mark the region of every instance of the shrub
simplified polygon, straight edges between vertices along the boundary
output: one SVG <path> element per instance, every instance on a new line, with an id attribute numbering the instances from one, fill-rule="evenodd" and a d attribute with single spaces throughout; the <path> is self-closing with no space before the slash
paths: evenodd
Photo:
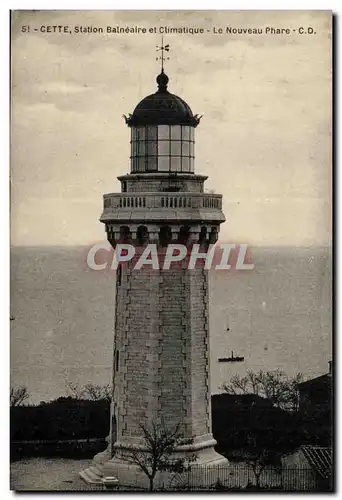
<path id="1" fill-rule="evenodd" d="M 11 441 L 34 440 L 62 440 L 73 439 L 104 438 L 109 434 L 110 406 L 108 402 L 104 400 L 97 401 L 85 400 L 77 400 L 70 397 L 68 398 L 59 398 L 56 400 L 36 406 L 15 406 L 10 409 L 10 429 Z"/>

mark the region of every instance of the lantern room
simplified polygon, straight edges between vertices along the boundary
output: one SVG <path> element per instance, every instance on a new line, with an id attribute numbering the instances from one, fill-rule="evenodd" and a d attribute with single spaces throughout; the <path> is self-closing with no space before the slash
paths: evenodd
<path id="1" fill-rule="evenodd" d="M 194 173 L 195 142 L 194 135 L 195 128 L 199 123 L 201 117 L 193 114 L 189 106 L 184 100 L 168 91 L 167 87 L 169 79 L 163 70 L 157 78 L 158 91 L 146 97 L 137 105 L 133 113 L 125 117 L 127 125 L 131 128 L 131 173 L 169 172 Z"/>

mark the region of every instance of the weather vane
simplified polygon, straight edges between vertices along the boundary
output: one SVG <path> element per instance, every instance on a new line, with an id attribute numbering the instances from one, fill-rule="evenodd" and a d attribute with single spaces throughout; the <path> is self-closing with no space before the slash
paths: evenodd
<path id="1" fill-rule="evenodd" d="M 164 52 L 169 52 L 170 48 L 169 44 L 164 45 L 163 39 L 163 35 L 162 38 L 162 42 L 161 46 L 156 46 L 156 52 L 161 51 L 161 55 L 160 57 L 156 57 L 156 61 L 161 60 L 161 70 L 163 73 L 164 69 L 164 61 L 170 59 L 170 57 L 165 57 Z"/>

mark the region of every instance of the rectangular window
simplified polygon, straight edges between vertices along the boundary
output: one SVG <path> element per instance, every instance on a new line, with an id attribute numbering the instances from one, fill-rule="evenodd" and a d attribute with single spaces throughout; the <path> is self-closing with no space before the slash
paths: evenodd
<path id="1" fill-rule="evenodd" d="M 192 127 L 190 127 L 190 140 L 193 141 L 194 141 L 194 128 Z"/>
<path id="2" fill-rule="evenodd" d="M 170 132 L 169 127 L 168 125 L 159 125 L 158 128 L 158 140 L 169 140 L 170 136 Z"/>
<path id="3" fill-rule="evenodd" d="M 181 138 L 181 127 L 178 125 L 174 125 L 176 126 L 171 126 L 171 139 L 174 140 L 180 140 Z"/>
<path id="4" fill-rule="evenodd" d="M 190 142 L 190 156 L 193 156 L 194 158 L 194 142 Z"/>
<path id="5" fill-rule="evenodd" d="M 120 370 L 119 369 L 119 350 L 116 350 L 116 354 L 115 367 L 116 371 Z"/>
<path id="6" fill-rule="evenodd" d="M 121 286 L 122 278 L 122 268 L 120 264 L 119 263 L 117 270 L 117 282 L 118 286 Z M 120 200 L 121 202 L 121 199 Z"/>

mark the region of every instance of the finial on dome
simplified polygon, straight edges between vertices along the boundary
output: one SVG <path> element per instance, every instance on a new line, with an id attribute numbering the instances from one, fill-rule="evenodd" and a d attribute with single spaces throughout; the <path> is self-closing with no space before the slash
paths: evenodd
<path id="1" fill-rule="evenodd" d="M 156 79 L 158 86 L 158 91 L 162 92 L 166 92 L 167 90 L 167 85 L 169 81 L 169 79 L 167 75 L 165 74 L 163 68 L 161 72 L 157 77 Z"/>
<path id="2" fill-rule="evenodd" d="M 163 35 L 162 37 L 162 42 L 161 47 L 157 46 L 156 50 L 161 52 L 161 56 L 156 58 L 156 60 L 160 60 L 161 62 L 161 72 L 158 76 L 157 78 L 158 90 L 161 91 L 166 91 L 167 89 L 167 84 L 169 80 L 167 76 L 164 72 L 164 61 L 170 59 L 169 57 L 165 57 L 164 55 L 164 51 L 169 52 L 170 48 L 169 44 L 164 45 L 163 42 Z"/>

